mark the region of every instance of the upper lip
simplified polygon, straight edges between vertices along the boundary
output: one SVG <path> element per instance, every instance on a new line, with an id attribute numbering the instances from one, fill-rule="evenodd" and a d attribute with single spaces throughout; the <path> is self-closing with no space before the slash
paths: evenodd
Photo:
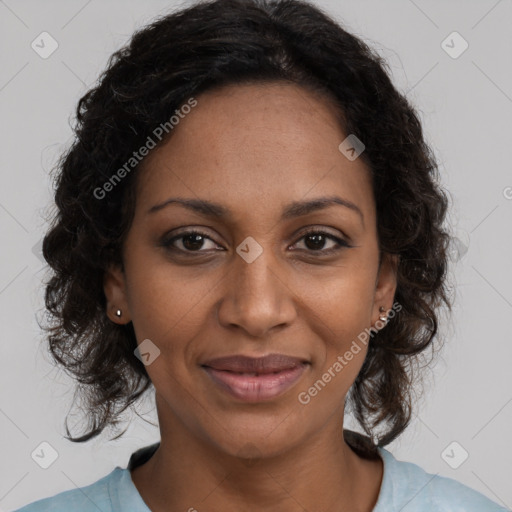
<path id="1" fill-rule="evenodd" d="M 261 357 L 253 357 L 241 355 L 236 355 L 216 358 L 206 361 L 202 365 L 213 369 L 244 373 L 271 373 L 293 368 L 308 361 L 302 358 L 289 356 L 282 354 L 274 353 Z"/>

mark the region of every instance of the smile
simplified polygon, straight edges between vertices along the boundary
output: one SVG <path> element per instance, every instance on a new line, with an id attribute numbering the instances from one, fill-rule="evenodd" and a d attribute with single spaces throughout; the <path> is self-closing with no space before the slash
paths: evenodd
<path id="1" fill-rule="evenodd" d="M 272 399 L 283 394 L 293 386 L 300 378 L 308 365 L 307 363 L 301 363 L 289 368 L 270 373 L 244 372 L 239 372 L 215 369 L 207 366 L 202 367 L 216 385 L 231 396 L 238 399 L 248 402 L 257 402 Z"/>

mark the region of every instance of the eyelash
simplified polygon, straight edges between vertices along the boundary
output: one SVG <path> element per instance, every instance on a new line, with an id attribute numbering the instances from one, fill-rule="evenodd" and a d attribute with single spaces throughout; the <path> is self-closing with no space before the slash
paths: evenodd
<path id="1" fill-rule="evenodd" d="M 345 240 L 320 229 L 311 229 L 303 233 L 299 241 L 310 235 L 322 235 L 334 241 L 338 244 L 338 247 L 334 247 L 326 250 L 321 249 L 317 250 L 306 249 L 307 252 L 312 253 L 316 253 L 322 255 L 330 255 L 340 251 L 345 248 L 351 248 L 352 246 L 348 244 Z M 191 229 L 181 233 L 168 240 L 164 240 L 162 243 L 163 246 L 171 250 L 189 254 L 194 253 L 199 254 L 207 251 L 194 251 L 179 249 L 173 246 L 174 242 L 189 235 L 198 235 L 208 239 L 215 243 L 216 243 L 209 235 L 199 230 Z"/>

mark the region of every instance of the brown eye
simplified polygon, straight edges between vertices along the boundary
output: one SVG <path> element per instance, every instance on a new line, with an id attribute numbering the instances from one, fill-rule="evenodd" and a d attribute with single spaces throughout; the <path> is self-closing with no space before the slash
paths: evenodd
<path id="1" fill-rule="evenodd" d="M 204 249 L 205 240 L 213 241 L 208 235 L 202 232 L 194 230 L 189 230 L 166 240 L 162 241 L 163 246 L 174 250 L 185 252 L 207 252 L 200 249 Z M 175 245 L 178 240 L 181 244 L 181 247 Z M 210 248 L 211 250 L 216 248 Z M 214 245 L 218 247 L 215 243 Z"/>
<path id="2" fill-rule="evenodd" d="M 304 233 L 300 240 L 304 239 L 305 250 L 309 252 L 317 252 L 323 254 L 330 254 L 338 251 L 344 248 L 351 247 L 346 241 L 327 232 L 319 230 L 312 230 Z M 330 241 L 332 245 L 325 250 L 326 244 Z"/>
<path id="3" fill-rule="evenodd" d="M 160 244 L 170 250 L 185 253 L 204 253 L 215 250 L 219 247 L 206 233 L 195 230 L 191 230 L 181 233 L 168 239 L 164 239 Z M 304 244 L 305 248 L 298 250 L 321 255 L 326 255 L 334 253 L 346 248 L 352 247 L 343 239 L 321 230 L 310 230 L 302 235 L 300 240 L 304 240 Z M 206 241 L 211 241 L 214 247 L 205 248 Z"/>

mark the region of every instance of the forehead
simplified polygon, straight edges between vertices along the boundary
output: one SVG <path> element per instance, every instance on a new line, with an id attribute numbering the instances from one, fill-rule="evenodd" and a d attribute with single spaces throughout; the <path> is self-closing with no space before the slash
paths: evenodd
<path id="1" fill-rule="evenodd" d="M 250 211 L 267 211 L 275 206 L 280 209 L 292 201 L 323 195 L 340 195 L 357 204 L 371 216 L 373 212 L 373 199 L 369 170 L 360 158 L 350 162 L 339 150 L 340 143 L 346 138 L 332 104 L 326 99 L 296 85 L 279 83 L 229 86 L 197 96 L 197 105 L 181 118 L 178 125 L 173 128 L 172 135 L 165 143 L 152 151 L 144 162 L 138 185 L 137 198 L 138 208 L 145 210 L 171 196 L 208 199 L 225 204 L 228 208 L 241 214 Z"/>

